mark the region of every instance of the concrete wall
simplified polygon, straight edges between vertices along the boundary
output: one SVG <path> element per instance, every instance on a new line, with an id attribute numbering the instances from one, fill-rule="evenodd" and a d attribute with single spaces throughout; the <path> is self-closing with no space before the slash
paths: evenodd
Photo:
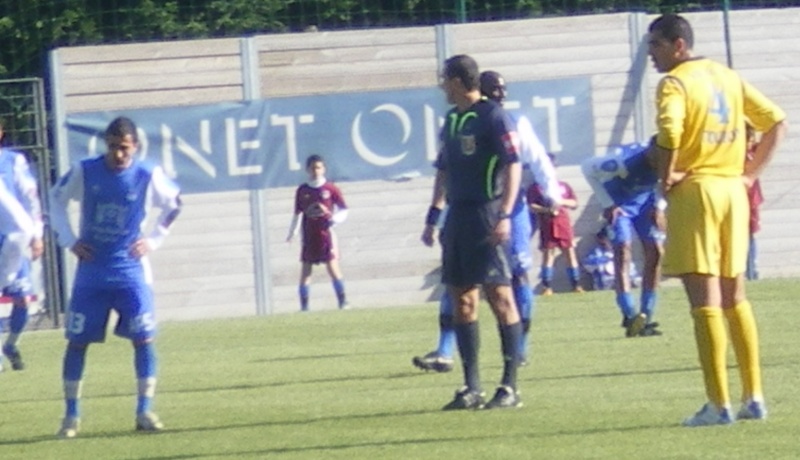
<path id="1" fill-rule="evenodd" d="M 244 99 L 436 86 L 438 66 L 444 56 L 461 52 L 473 55 L 483 67 L 500 71 L 510 82 L 585 76 L 591 77 L 596 154 L 602 154 L 608 145 L 646 138 L 653 128 L 652 94 L 659 77 L 648 61 L 643 37 L 651 17 L 641 14 L 616 14 L 396 29 L 268 35 L 248 38 L 56 49 L 52 56 L 58 122 L 68 113 L 210 103 Z M 166 245 L 154 255 L 156 291 L 162 319 L 253 315 L 257 310 L 259 285 L 264 287 L 268 312 L 288 312 L 297 310 L 296 287 L 299 270 L 299 246 L 283 242 L 291 217 L 293 188 L 252 192 L 233 192 L 185 196 L 185 210 Z M 352 210 L 348 221 L 337 228 L 350 300 L 357 307 L 411 305 L 432 299 L 439 253 L 418 242 L 430 194 L 431 178 L 425 177 L 403 182 L 371 181 L 339 184 Z M 799 66 L 794 56 L 800 9 L 733 11 L 731 17 L 733 64 L 742 74 L 785 108 L 791 120 L 800 118 Z M 761 276 L 795 276 L 800 274 L 800 240 L 794 237 L 800 229 L 800 203 L 795 197 L 800 171 L 800 159 L 791 153 L 800 148 L 800 131 L 793 130 L 764 178 L 763 232 L 759 235 Z M 599 210 L 576 166 L 558 167 L 559 176 L 574 187 L 582 205 L 573 215 L 578 235 L 592 235 L 597 230 Z M 697 53 L 725 61 L 721 12 L 686 14 L 695 27 Z M 318 268 L 312 288 L 312 309 L 333 309 L 336 303 L 324 268 Z M 261 233 L 266 241 L 253 241 Z M 256 71 L 247 67 L 254 59 Z M 263 261 L 254 255 L 263 250 Z"/>

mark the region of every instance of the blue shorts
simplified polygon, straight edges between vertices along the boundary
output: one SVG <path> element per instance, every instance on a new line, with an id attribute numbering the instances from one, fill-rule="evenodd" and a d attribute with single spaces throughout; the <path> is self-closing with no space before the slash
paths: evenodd
<path id="1" fill-rule="evenodd" d="M 14 281 L 0 292 L 1 296 L 9 297 L 13 299 L 25 298 L 34 294 L 33 284 L 31 277 L 31 260 L 24 257 L 22 265 Z"/>
<path id="2" fill-rule="evenodd" d="M 663 243 L 665 236 L 664 232 L 658 229 L 654 220 L 652 207 L 647 207 L 634 211 L 627 209 L 623 206 L 621 208 L 623 212 L 618 216 L 610 227 L 609 238 L 613 245 L 627 244 L 632 243 L 634 231 L 642 242 L 646 241 L 658 243 Z"/>
<path id="3" fill-rule="evenodd" d="M 533 265 L 533 259 L 531 253 L 531 246 L 532 228 L 526 205 L 522 200 L 519 199 L 512 212 L 511 223 L 512 228 L 511 233 L 511 238 L 508 248 L 512 273 L 516 276 L 525 274 Z"/>
<path id="4" fill-rule="evenodd" d="M 156 326 L 152 288 L 148 285 L 143 284 L 138 286 L 110 287 L 76 286 L 73 290 L 65 325 L 65 336 L 71 343 L 84 344 L 104 341 L 110 312 L 113 308 L 119 316 L 114 332 L 116 335 L 130 339 L 135 343 L 145 342 L 154 337 L 156 332 Z"/>
<path id="5" fill-rule="evenodd" d="M 473 204 L 456 204 L 450 205 L 441 238 L 442 250 L 442 284 L 461 287 L 482 284 L 492 284 L 511 285 L 511 272 L 508 251 L 504 245 L 496 245 L 489 242 L 489 238 L 496 223 L 496 213 L 491 203 L 481 205 Z"/>

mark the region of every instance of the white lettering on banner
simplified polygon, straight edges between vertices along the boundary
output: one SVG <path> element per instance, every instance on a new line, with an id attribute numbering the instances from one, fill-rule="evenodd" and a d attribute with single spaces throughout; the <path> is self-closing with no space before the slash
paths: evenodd
<path id="1" fill-rule="evenodd" d="M 399 162 L 408 155 L 408 149 L 397 155 L 390 157 L 381 156 L 370 149 L 364 142 L 361 133 L 361 124 L 362 112 L 359 112 L 351 125 L 351 139 L 358 155 L 366 161 L 377 166 L 389 166 Z M 393 114 L 401 124 L 403 131 L 403 137 L 401 143 L 406 145 L 411 133 L 411 122 L 408 113 L 400 106 L 393 104 L 381 104 L 369 113 L 386 112 Z"/>
<path id="2" fill-rule="evenodd" d="M 210 120 L 201 120 L 200 125 L 200 134 L 201 148 L 206 154 L 211 154 L 212 150 L 211 145 L 211 139 Z"/>
<path id="3" fill-rule="evenodd" d="M 545 108 L 547 112 L 548 143 L 548 152 L 555 153 L 563 150 L 563 146 L 560 142 L 558 134 L 558 110 L 556 98 L 542 98 L 538 96 L 533 96 L 532 103 L 534 108 Z M 563 100 L 567 98 L 560 98 Z"/>
<path id="4" fill-rule="evenodd" d="M 176 178 L 178 175 L 175 165 L 173 150 L 173 139 L 172 129 L 168 126 L 162 123 L 161 127 L 162 147 L 162 164 L 166 174 L 172 178 Z M 187 142 L 180 137 L 176 135 L 174 143 L 176 149 L 185 155 L 204 171 L 207 175 L 213 178 L 217 177 L 216 168 L 207 160 L 194 148 Z M 201 145 L 203 136 L 201 132 Z M 203 125 L 201 122 L 201 130 Z M 144 138 L 140 135 L 140 139 Z"/>
<path id="5" fill-rule="evenodd" d="M 296 138 L 295 118 L 291 116 L 281 116 L 272 114 L 270 117 L 270 124 L 273 126 L 285 126 L 285 131 L 288 161 L 289 171 L 296 171 L 301 169 L 301 164 L 298 160 L 298 156 Z M 311 116 L 311 120 L 313 123 L 313 115 L 300 115 L 300 119 L 306 119 L 306 117 Z"/>
<path id="6" fill-rule="evenodd" d="M 424 107 L 425 141 L 426 158 L 431 161 L 433 161 L 437 158 L 439 147 L 439 141 L 438 134 L 445 121 L 444 117 L 436 117 L 435 109 L 426 104 Z"/>
<path id="7" fill-rule="evenodd" d="M 237 120 L 233 118 L 225 118 L 226 136 L 226 151 L 228 171 L 231 176 L 254 175 L 261 174 L 263 167 L 260 165 L 240 166 L 238 162 L 237 156 L 241 150 L 255 150 L 260 148 L 260 141 L 248 141 L 242 142 L 237 145 Z M 258 120 L 238 120 L 238 128 L 243 129 L 248 129 L 257 128 L 258 124 Z"/>

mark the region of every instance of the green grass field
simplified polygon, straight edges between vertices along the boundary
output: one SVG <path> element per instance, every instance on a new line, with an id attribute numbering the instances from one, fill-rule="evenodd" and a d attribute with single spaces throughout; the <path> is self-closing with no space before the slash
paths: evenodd
<path id="1" fill-rule="evenodd" d="M 447 374 L 422 373 L 410 365 L 411 356 L 432 350 L 436 341 L 437 307 L 432 305 L 385 309 L 360 309 L 242 319 L 162 324 L 159 340 L 160 378 L 155 408 L 167 426 L 166 432 L 152 435 L 133 432 L 134 388 L 131 345 L 116 337 L 90 348 L 85 378 L 82 431 L 76 440 L 59 440 L 55 436 L 63 411 L 60 374 L 64 340 L 59 330 L 27 333 L 21 344 L 28 366 L 25 371 L 0 373 L 0 459 L 195 459 L 244 458 L 317 459 L 601 459 L 658 458 L 795 459 L 800 451 L 800 404 L 795 392 L 800 369 L 800 337 L 796 323 L 800 283 L 794 279 L 758 281 L 747 286 L 760 323 L 763 369 L 770 413 L 768 422 L 740 422 L 730 427 L 684 428 L 678 424 L 705 401 L 683 290 L 674 287 L 663 289 L 658 311 L 663 337 L 624 339 L 612 292 L 559 295 L 538 299 L 530 366 L 520 369 L 519 382 L 525 406 L 515 410 L 444 413 L 439 410 L 461 384 L 460 370 Z M 489 394 L 500 376 L 499 339 L 488 308 L 482 309 L 482 379 Z M 737 400 L 740 387 L 736 368 L 731 366 L 731 392 Z"/>

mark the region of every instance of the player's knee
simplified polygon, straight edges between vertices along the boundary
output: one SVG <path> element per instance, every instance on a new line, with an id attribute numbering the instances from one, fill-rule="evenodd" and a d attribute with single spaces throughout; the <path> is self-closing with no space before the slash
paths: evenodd
<path id="1" fill-rule="evenodd" d="M 527 334 L 530 330 L 531 324 L 531 320 L 529 319 L 522 319 L 521 321 L 522 325 L 523 333 Z"/>

